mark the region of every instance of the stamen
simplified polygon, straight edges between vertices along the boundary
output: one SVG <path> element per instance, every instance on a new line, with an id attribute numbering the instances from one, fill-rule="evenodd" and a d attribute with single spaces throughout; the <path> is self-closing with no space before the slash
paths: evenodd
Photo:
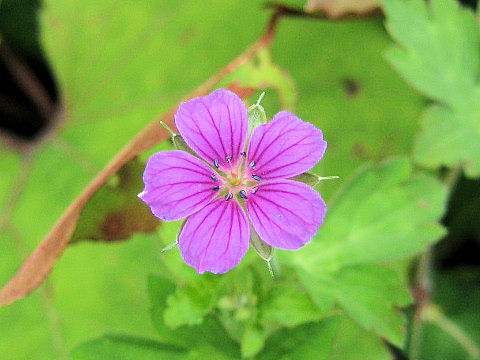
<path id="1" fill-rule="evenodd" d="M 227 201 L 233 198 L 233 194 L 231 193 L 227 193 L 229 194 L 225 195 L 225 200 Z"/>
<path id="2" fill-rule="evenodd" d="M 262 177 L 256 174 L 252 174 L 252 178 L 258 181 L 262 180 Z"/>
<path id="3" fill-rule="evenodd" d="M 249 165 L 251 167 L 249 168 L 255 169 L 256 162 L 252 160 Z"/>
<path id="4" fill-rule="evenodd" d="M 257 192 L 259 188 L 258 187 L 254 187 L 253 189 L 252 187 L 251 193 L 254 194 Z"/>
<path id="5" fill-rule="evenodd" d="M 217 185 L 213 187 L 214 192 L 215 191 L 218 191 L 219 189 L 219 185 Z"/>
<path id="6" fill-rule="evenodd" d="M 215 174 L 212 174 L 211 176 L 212 180 L 217 181 L 218 180 Z"/>
<path id="7" fill-rule="evenodd" d="M 229 162 L 232 160 L 232 155 L 226 155 L 226 161 Z"/>
<path id="8" fill-rule="evenodd" d="M 248 199 L 248 198 L 247 194 L 245 190 L 241 190 L 240 189 L 239 194 L 243 199 Z"/>
<path id="9" fill-rule="evenodd" d="M 240 153 L 242 155 L 240 156 L 246 157 L 246 152 L 245 151 Z"/>
<path id="10" fill-rule="evenodd" d="M 218 168 L 219 168 L 219 160 L 218 159 L 214 159 L 214 161 L 213 162 L 215 167 Z"/>

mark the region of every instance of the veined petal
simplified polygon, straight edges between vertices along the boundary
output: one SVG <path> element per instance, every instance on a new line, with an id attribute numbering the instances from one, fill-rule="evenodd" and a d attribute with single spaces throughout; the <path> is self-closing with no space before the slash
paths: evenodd
<path id="1" fill-rule="evenodd" d="M 200 210 L 212 201 L 218 193 L 214 188 L 219 182 L 220 177 L 214 170 L 201 160 L 186 152 L 178 150 L 171 151 L 162 151 L 155 154 L 150 157 L 147 163 L 143 177 L 145 185 L 143 192 L 138 195 L 143 201 L 149 205 L 154 215 L 165 220 L 178 220 L 188 216 Z"/>
<path id="2" fill-rule="evenodd" d="M 249 172 L 258 175 L 265 179 L 286 178 L 295 176 L 310 170 L 323 156 L 326 150 L 327 142 L 323 139 L 323 135 L 322 131 L 311 124 L 304 121 L 295 115 L 287 111 L 281 111 L 275 115 L 271 122 L 259 126 L 254 130 L 250 141 L 248 153 L 248 164 L 255 164 Z"/>
<path id="3" fill-rule="evenodd" d="M 214 201 L 201 210 L 190 217 L 186 222 L 180 234 L 178 244 L 183 257 L 188 264 L 192 266 L 200 273 L 207 271 L 214 273 L 224 273 L 228 271 L 239 263 L 246 253 L 249 247 L 250 230 L 247 218 L 241 206 L 235 198 L 227 201 L 222 197 Z"/>
<path id="4" fill-rule="evenodd" d="M 326 212 L 326 205 L 319 193 L 306 184 L 291 180 L 282 180 L 278 179 L 259 184 L 256 193 L 250 195 L 247 201 L 248 214 L 255 230 L 262 240 L 274 247 L 292 250 L 298 249 L 307 244 L 317 232 L 324 219 Z"/>
<path id="5" fill-rule="evenodd" d="M 244 151 L 245 144 L 248 131 L 248 115 L 246 106 L 242 99 L 234 93 L 225 89 L 218 89 L 206 96 L 194 98 L 180 105 L 175 115 L 175 124 L 187 144 L 196 152 L 212 165 L 218 161 L 218 166 L 222 169 L 229 169 L 236 164 L 240 157 L 240 153 Z"/>

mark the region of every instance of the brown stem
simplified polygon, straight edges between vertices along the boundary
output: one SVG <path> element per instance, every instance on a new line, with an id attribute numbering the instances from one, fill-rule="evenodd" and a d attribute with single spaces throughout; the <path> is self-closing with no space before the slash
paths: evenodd
<path id="1" fill-rule="evenodd" d="M 430 303 L 432 287 L 431 278 L 431 254 L 432 250 L 430 247 L 421 258 L 418 266 L 416 283 L 413 291 L 415 302 L 415 307 L 409 353 L 410 360 L 417 360 L 419 357 L 421 345 L 421 341 L 423 332 L 423 313 Z"/>

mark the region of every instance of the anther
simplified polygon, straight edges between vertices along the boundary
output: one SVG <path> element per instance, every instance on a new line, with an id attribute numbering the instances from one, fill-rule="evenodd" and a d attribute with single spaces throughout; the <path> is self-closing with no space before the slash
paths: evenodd
<path id="1" fill-rule="evenodd" d="M 259 181 L 263 178 L 262 177 L 256 174 L 252 174 L 252 178 L 258 181 Z"/>
<path id="2" fill-rule="evenodd" d="M 243 199 L 248 199 L 248 198 L 247 194 L 245 190 L 241 190 L 240 189 L 239 194 Z"/>
<path id="3" fill-rule="evenodd" d="M 233 194 L 231 193 L 227 193 L 229 194 L 225 195 L 225 200 L 227 201 L 233 198 Z"/>
<path id="4" fill-rule="evenodd" d="M 251 167 L 249 168 L 255 169 L 256 162 L 255 161 L 251 161 L 249 165 Z"/>
<path id="5" fill-rule="evenodd" d="M 213 187 L 214 192 L 215 191 L 218 191 L 219 189 L 219 185 L 217 185 Z"/>
<path id="6" fill-rule="evenodd" d="M 258 191 L 258 187 L 254 187 L 251 191 L 252 194 L 254 194 Z"/>
<path id="7" fill-rule="evenodd" d="M 217 181 L 218 180 L 215 174 L 212 174 L 211 176 L 212 180 Z"/>
<path id="8" fill-rule="evenodd" d="M 214 161 L 213 162 L 215 167 L 218 168 L 219 168 L 219 160 L 218 159 L 214 159 Z"/>
<path id="9" fill-rule="evenodd" d="M 245 151 L 240 153 L 242 155 L 240 156 L 246 157 L 246 152 Z"/>
<path id="10" fill-rule="evenodd" d="M 232 155 L 226 155 L 226 161 L 229 162 L 232 160 Z"/>

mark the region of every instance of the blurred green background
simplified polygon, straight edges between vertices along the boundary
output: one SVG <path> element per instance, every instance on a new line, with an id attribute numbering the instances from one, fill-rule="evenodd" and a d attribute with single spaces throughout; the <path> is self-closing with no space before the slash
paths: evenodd
<path id="1" fill-rule="evenodd" d="M 273 10 L 262 1 L 212 0 L 197 2 L 174 1 L 48 0 L 4 0 L 0 2 L 1 91 L 0 104 L 0 285 L 5 285 L 77 195 L 108 162 L 144 126 L 170 108 L 261 37 Z M 446 198 L 436 181 L 415 178 L 402 192 L 384 190 L 382 179 L 397 179 L 401 187 L 409 178 L 414 143 L 427 105 L 438 99 L 413 89 L 387 61 L 384 53 L 394 44 L 384 26 L 385 16 L 376 13 L 373 17 L 342 20 L 289 16 L 280 19 L 273 44 L 262 56 L 274 74 L 260 73 L 266 80 L 263 104 L 269 117 L 285 106 L 322 129 L 330 147 L 314 171 L 321 175 L 339 175 L 341 180 L 321 183 L 317 188 L 330 206 L 343 186 L 356 195 L 348 200 L 340 198 L 333 218 L 338 227 L 358 202 L 368 198 L 373 209 L 383 198 L 394 207 L 403 200 L 422 196 L 437 204 L 430 218 L 441 220 L 448 230 L 424 229 L 400 230 L 409 224 L 408 211 L 368 233 L 361 247 L 403 231 L 386 245 L 398 248 L 398 255 L 380 255 L 364 261 L 387 263 L 410 289 L 414 288 L 417 259 L 412 257 L 445 234 L 430 253 L 429 265 L 433 284 L 432 300 L 448 318 L 450 324 L 473 343 L 466 345 L 446 328 L 427 322 L 420 336 L 419 359 L 473 359 L 480 340 L 479 214 L 480 184 L 474 177 L 466 178 L 456 167 L 416 165 L 428 175 L 446 183 L 451 189 L 446 217 L 442 204 Z M 152 273 L 176 281 L 179 287 L 196 277 L 183 262 L 177 249 L 162 254 L 162 247 L 174 241 L 179 223 L 168 223 L 151 233 L 137 234 L 123 242 L 80 242 L 66 249 L 46 283 L 28 297 L 8 306 L 0 307 L 0 359 L 91 359 L 81 349 L 71 355 L 70 351 L 83 342 L 110 333 L 128 334 L 153 339 L 159 337 L 150 313 L 151 302 L 147 293 L 147 277 Z M 356 334 L 337 344 L 329 353 L 292 353 L 290 359 L 408 359 L 407 345 L 398 344 L 389 313 L 385 315 L 387 329 L 375 326 L 375 316 L 349 312 L 349 304 L 342 305 L 348 315 L 362 324 L 374 322 L 367 334 L 356 330 L 357 325 L 344 315 L 338 321 L 345 334 Z M 333 283 L 309 280 L 330 265 L 328 255 L 321 259 L 287 255 L 278 261 L 297 268 L 299 280 L 318 306 L 316 290 Z M 361 178 L 350 188 L 346 185 L 360 167 L 400 155 L 405 163 L 372 173 L 380 183 Z M 285 331 L 301 331 L 313 340 L 309 348 L 320 351 L 313 338 L 331 326 L 322 319 L 322 329 L 315 328 L 315 322 L 323 316 L 314 313 L 301 330 L 289 325 Z M 17 75 L 26 69 L 46 89 L 44 102 L 27 91 Z M 386 307 L 397 316 L 399 306 L 412 304 L 406 294 L 386 301 Z M 277 346 L 276 337 L 287 339 L 301 335 L 276 333 L 267 339 L 262 358 L 269 358 L 268 350 Z M 365 294 L 392 290 L 381 281 L 379 287 L 367 276 Z M 244 268 L 252 266 L 262 274 L 262 260 L 251 254 Z M 116 355 L 101 355 L 97 358 L 141 359 L 125 350 Z M 340 295 L 330 295 L 337 300 L 352 288 L 341 291 L 340 281 L 348 273 L 335 273 L 331 278 L 339 282 Z M 302 10 L 307 2 L 300 0 L 282 1 L 283 5 Z M 141 156 L 143 160 L 154 151 L 172 147 L 167 140 Z M 340 236 L 332 221 L 323 234 Z M 403 309 L 410 318 L 408 328 L 412 328 L 413 305 Z M 404 251 L 400 246 L 408 237 L 412 246 Z M 327 243 L 317 253 L 326 253 L 334 248 Z M 365 268 L 353 271 L 353 283 Z M 389 205 L 377 211 L 394 214 Z M 299 316 L 308 310 L 311 300 L 307 300 Z M 372 337 L 373 331 L 392 345 Z M 362 302 L 362 296 L 352 295 L 351 300 Z M 256 101 L 259 90 L 246 101 Z M 195 356 L 208 359 L 206 353 L 199 352 Z M 154 352 L 145 358 L 157 358 Z"/>

